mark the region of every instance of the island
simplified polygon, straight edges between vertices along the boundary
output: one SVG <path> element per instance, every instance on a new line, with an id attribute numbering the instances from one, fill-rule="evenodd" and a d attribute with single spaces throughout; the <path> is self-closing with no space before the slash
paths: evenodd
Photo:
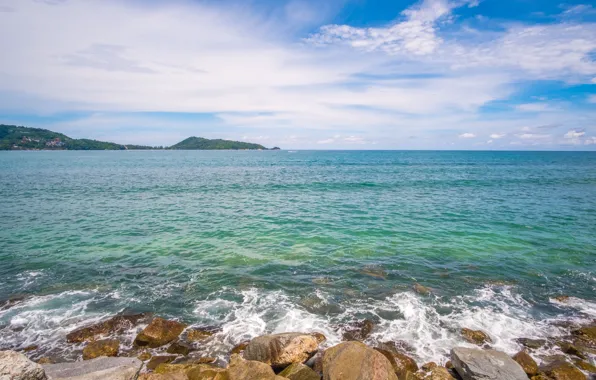
<path id="1" fill-rule="evenodd" d="M 99 141 L 90 139 L 73 139 L 63 134 L 43 129 L 12 125 L 0 124 L 0 150 L 149 150 L 161 149 L 182 150 L 270 150 L 260 144 L 219 139 L 209 139 L 198 137 L 190 137 L 174 145 L 168 147 L 162 146 L 151 146 L 127 144 L 121 144 L 110 142 Z M 278 150 L 281 148 L 275 147 L 271 150 Z"/>

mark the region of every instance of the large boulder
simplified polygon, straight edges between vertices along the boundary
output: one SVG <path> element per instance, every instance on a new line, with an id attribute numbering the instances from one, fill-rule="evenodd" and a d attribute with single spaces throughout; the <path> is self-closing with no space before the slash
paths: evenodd
<path id="1" fill-rule="evenodd" d="M 158 317 L 153 319 L 149 325 L 138 334 L 134 342 L 138 346 L 146 346 L 154 348 L 162 346 L 176 340 L 178 337 L 186 327 L 186 325 L 174 320 L 167 320 Z"/>
<path id="2" fill-rule="evenodd" d="M 245 359 L 263 362 L 275 368 L 284 368 L 293 363 L 303 363 L 317 352 L 320 338 L 309 334 L 297 333 L 284 333 L 261 336 L 253 339 L 246 348 L 243 355 Z"/>
<path id="3" fill-rule="evenodd" d="M 299 363 L 294 363 L 284 369 L 279 375 L 280 376 L 286 378 L 290 380 L 320 380 L 320 376 L 314 371 L 309 367 L 303 364 Z"/>
<path id="4" fill-rule="evenodd" d="M 526 380 L 527 376 L 522 367 L 505 353 L 493 350 L 486 350 L 458 347 L 451 350 L 451 360 L 454 367 L 463 380 Z"/>
<path id="5" fill-rule="evenodd" d="M 398 378 L 402 378 L 409 372 L 414 373 L 418 371 L 418 366 L 414 359 L 398 351 L 394 350 L 387 350 L 379 348 L 374 348 L 379 352 L 387 358 L 391 364 Z"/>
<path id="6" fill-rule="evenodd" d="M 238 354 L 234 354 L 231 358 L 227 371 L 230 380 L 275 380 L 276 376 L 271 367 L 268 365 L 260 361 L 246 360 L 242 359 Z"/>
<path id="7" fill-rule="evenodd" d="M 115 358 L 101 357 L 95 359 L 79 362 L 42 365 L 47 375 L 52 380 L 132 380 L 136 378 L 143 364 L 141 361 L 135 358 L 125 358 L 121 357 Z"/>
<path id="8" fill-rule="evenodd" d="M 119 340 L 109 339 L 105 339 L 107 340 L 102 340 L 90 342 L 83 350 L 83 359 L 86 360 L 97 358 L 103 356 L 110 357 L 114 357 L 118 355 L 120 344 Z"/>
<path id="9" fill-rule="evenodd" d="M 29 360 L 25 355 L 14 351 L 0 351 L 0 380 L 46 380 L 46 374 L 42 366 Z"/>
<path id="10" fill-rule="evenodd" d="M 323 380 L 397 380 L 397 376 L 390 362 L 384 355 L 360 342 L 352 341 L 339 344 L 326 350 L 323 359 Z"/>
<path id="11" fill-rule="evenodd" d="M 512 357 L 522 368 L 529 378 L 538 374 L 538 366 L 534 359 L 529 355 L 526 351 L 522 350 Z"/>
<path id="12" fill-rule="evenodd" d="M 94 340 L 101 336 L 107 336 L 122 333 L 132 328 L 138 324 L 146 322 L 150 319 L 151 314 L 145 313 L 129 315 L 117 315 L 105 321 L 79 328 L 67 334 L 67 341 L 71 343 L 81 343 L 81 342 Z"/>
<path id="13" fill-rule="evenodd" d="M 585 380 L 588 378 L 581 371 L 569 363 L 562 360 L 558 360 L 544 366 L 540 367 L 540 372 L 550 379 L 555 380 Z"/>
<path id="14" fill-rule="evenodd" d="M 464 328 L 460 331 L 462 336 L 467 342 L 479 345 L 492 342 L 492 341 L 489 335 L 480 330 L 473 330 Z"/>

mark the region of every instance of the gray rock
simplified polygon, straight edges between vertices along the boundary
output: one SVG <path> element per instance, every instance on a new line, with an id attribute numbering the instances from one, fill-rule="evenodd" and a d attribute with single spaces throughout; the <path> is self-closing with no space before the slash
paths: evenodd
<path id="1" fill-rule="evenodd" d="M 50 380 L 131 380 L 135 379 L 143 364 L 141 361 L 135 358 L 113 357 L 102 357 L 94 359 L 80 362 L 78 362 L 42 365 Z"/>
<path id="2" fill-rule="evenodd" d="M 0 351 L 0 380 L 46 380 L 46 375 L 42 366 L 29 360 L 25 355 L 14 351 Z"/>
<path id="3" fill-rule="evenodd" d="M 458 347 L 451 350 L 451 361 L 457 372 L 464 380 L 527 380 L 527 376 L 522 367 L 505 353 L 493 350 L 486 350 Z"/>

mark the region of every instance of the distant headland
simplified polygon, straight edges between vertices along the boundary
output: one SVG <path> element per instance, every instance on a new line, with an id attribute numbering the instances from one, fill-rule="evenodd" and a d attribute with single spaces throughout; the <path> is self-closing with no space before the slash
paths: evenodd
<path id="1" fill-rule="evenodd" d="M 190 137 L 172 146 L 151 146 L 127 144 L 120 144 L 89 139 L 73 139 L 63 134 L 43 129 L 25 127 L 21 126 L 0 124 L 0 150 L 152 150 L 159 149 L 182 150 L 281 150 L 277 147 L 269 149 L 259 144 L 219 139 L 209 139 L 198 137 Z"/>

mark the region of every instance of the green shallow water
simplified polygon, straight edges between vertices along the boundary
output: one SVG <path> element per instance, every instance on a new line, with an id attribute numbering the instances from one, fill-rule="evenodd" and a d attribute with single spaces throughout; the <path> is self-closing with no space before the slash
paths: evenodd
<path id="1" fill-rule="evenodd" d="M 410 341 L 421 358 L 439 357 L 458 338 L 454 332 L 461 325 L 488 329 L 503 349 L 514 349 L 510 338 L 525 331 L 537 336 L 551 332 L 553 320 L 596 317 L 596 154 L 585 152 L 486 152 L 192 151 L 69 152 L 0 152 L 0 301 L 22 293 L 30 297 L 17 307 L 0 312 L 0 346 L 13 347 L 37 342 L 53 350 L 70 350 L 61 340 L 72 327 L 122 310 L 149 311 L 194 323 L 224 326 L 221 341 L 209 349 L 222 349 L 242 338 L 269 331 L 313 328 L 339 340 L 341 323 L 367 316 L 379 321 L 378 334 Z M 416 281 L 433 289 L 433 296 L 423 297 L 410 291 Z M 554 304 L 551 298 L 562 293 L 573 297 L 569 305 Z"/>

